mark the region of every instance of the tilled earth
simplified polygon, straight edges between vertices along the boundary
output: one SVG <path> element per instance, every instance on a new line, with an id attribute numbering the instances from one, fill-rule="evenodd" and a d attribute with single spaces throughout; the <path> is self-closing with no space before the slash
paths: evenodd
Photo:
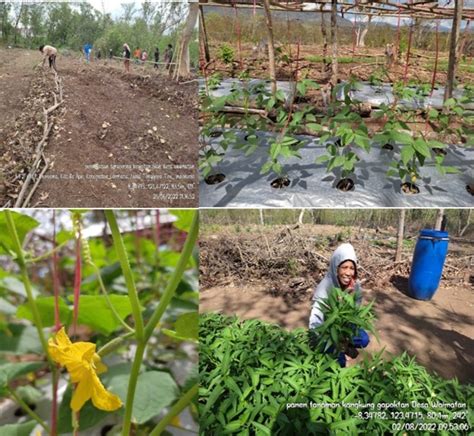
<path id="1" fill-rule="evenodd" d="M 361 353 L 359 359 L 366 353 L 373 353 L 384 347 L 387 353 L 399 354 L 406 350 L 422 364 L 446 378 L 456 377 L 465 382 L 473 382 L 474 340 L 474 312 L 472 262 L 472 243 L 451 242 L 440 286 L 431 301 L 420 301 L 409 297 L 407 287 L 413 247 L 405 249 L 400 264 L 394 264 L 395 229 L 375 230 L 329 226 L 275 226 L 271 228 L 252 227 L 249 231 L 242 230 L 238 233 L 228 230 L 202 232 L 200 240 L 200 310 L 204 312 L 212 311 L 247 319 L 259 319 L 276 323 L 288 329 L 307 326 L 314 287 L 325 274 L 331 254 L 342 241 L 352 242 L 359 257 L 364 302 L 375 300 L 376 328 L 380 337 L 380 343 L 372 336 L 368 349 Z M 415 243 L 414 234 L 411 239 Z"/>
<path id="2" fill-rule="evenodd" d="M 45 150 L 45 157 L 54 163 L 42 178 L 29 206 L 48 207 L 193 207 L 198 206 L 197 171 L 198 129 L 197 82 L 177 84 L 164 73 L 132 66 L 132 74 L 126 74 L 121 63 L 92 63 L 88 65 L 76 58 L 57 56 L 58 71 L 63 83 L 64 103 L 52 114 L 54 125 Z M 42 116 L 42 106 L 49 107 L 54 82 L 50 71 L 33 68 L 42 56 L 29 50 L 2 50 L 8 61 L 0 67 L 0 85 L 2 90 L 1 109 L 6 116 L 0 122 L 0 162 L 3 177 L 0 181 L 0 202 L 12 206 L 29 169 L 29 158 L 41 136 L 42 129 L 38 123 Z"/>

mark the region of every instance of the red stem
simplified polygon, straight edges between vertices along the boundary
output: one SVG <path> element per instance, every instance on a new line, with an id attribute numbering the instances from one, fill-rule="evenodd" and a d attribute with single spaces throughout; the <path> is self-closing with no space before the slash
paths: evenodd
<path id="1" fill-rule="evenodd" d="M 59 331 L 61 327 L 60 315 L 59 308 L 59 301 L 60 283 L 58 265 L 58 257 L 56 249 L 57 248 L 56 233 L 56 214 L 54 209 L 53 211 L 53 272 L 53 280 L 54 302 L 54 310 L 55 328 L 55 332 Z"/>
<path id="2" fill-rule="evenodd" d="M 401 9 L 399 6 L 398 11 L 397 29 L 397 57 L 400 53 L 400 23 L 401 19 L 400 18 Z"/>
<path id="3" fill-rule="evenodd" d="M 81 277 L 81 269 L 82 265 L 81 258 L 81 231 L 79 227 L 76 242 L 76 262 L 75 267 L 74 290 L 74 297 L 73 320 L 73 335 L 76 335 L 77 320 L 78 314 L 80 293 Z"/>

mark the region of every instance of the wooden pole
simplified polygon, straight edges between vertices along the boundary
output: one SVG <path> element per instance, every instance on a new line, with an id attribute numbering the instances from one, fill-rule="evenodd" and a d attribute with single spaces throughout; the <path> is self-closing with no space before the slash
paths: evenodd
<path id="1" fill-rule="evenodd" d="M 401 260 L 402 252 L 403 248 L 404 230 L 406 213 L 406 209 L 400 209 L 399 223 L 398 227 L 397 240 L 397 245 L 395 257 L 395 262 L 400 262 Z"/>
<path id="2" fill-rule="evenodd" d="M 444 214 L 444 209 L 438 209 L 436 217 L 436 220 L 434 229 L 437 230 L 441 230 Z"/>
<path id="3" fill-rule="evenodd" d="M 459 39 L 460 33 L 460 27 L 462 18 L 463 4 L 463 0 L 455 0 L 454 13 L 451 35 L 449 56 L 448 69 L 447 79 L 444 97 L 444 101 L 452 97 L 453 93 L 455 76 L 458 60 L 458 56 L 457 47 Z"/>
<path id="4" fill-rule="evenodd" d="M 269 67 L 269 71 L 271 84 L 272 93 L 276 94 L 277 90 L 276 79 L 275 54 L 274 49 L 274 45 L 273 30 L 271 13 L 269 0 L 263 0 L 265 12 L 267 28 L 268 40 Z"/>
<path id="5" fill-rule="evenodd" d="M 331 84 L 333 88 L 337 85 L 338 72 L 338 64 L 337 57 L 338 53 L 337 30 L 337 0 L 332 0 L 331 21 L 331 33 L 332 55 L 332 71 Z"/>
<path id="6" fill-rule="evenodd" d="M 208 38 L 206 26 L 204 13 L 202 5 L 199 5 L 200 19 L 201 34 L 201 38 L 203 43 L 205 56 L 206 63 L 210 62 L 210 55 L 208 42 Z"/>

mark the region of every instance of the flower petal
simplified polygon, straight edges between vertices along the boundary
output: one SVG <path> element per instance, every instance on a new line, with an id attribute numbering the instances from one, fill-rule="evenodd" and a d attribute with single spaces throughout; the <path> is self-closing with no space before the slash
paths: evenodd
<path id="1" fill-rule="evenodd" d="M 120 398 L 114 394 L 106 390 L 95 372 L 91 372 L 93 380 L 93 384 L 92 401 L 95 407 L 102 410 L 109 411 L 114 411 L 122 406 L 122 402 Z"/>
<path id="2" fill-rule="evenodd" d="M 93 359 L 93 361 L 95 365 L 96 372 L 97 374 L 101 374 L 107 371 L 108 369 L 108 367 L 103 363 L 102 362 L 100 357 L 98 354 L 94 354 Z"/>
<path id="3" fill-rule="evenodd" d="M 64 346 L 71 345 L 71 342 L 66 332 L 64 327 L 62 327 L 56 334 L 54 339 L 57 345 L 60 346 Z"/>
<path id="4" fill-rule="evenodd" d="M 77 385 L 74 392 L 73 396 L 71 400 L 70 406 L 73 411 L 77 412 L 83 407 L 84 403 L 90 399 L 93 393 L 93 371 L 88 371 L 90 372 L 86 372 Z"/>

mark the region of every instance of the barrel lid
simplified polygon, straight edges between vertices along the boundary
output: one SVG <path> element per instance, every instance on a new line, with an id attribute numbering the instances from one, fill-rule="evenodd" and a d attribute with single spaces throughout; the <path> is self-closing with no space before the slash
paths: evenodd
<path id="1" fill-rule="evenodd" d="M 431 229 L 422 229 L 424 230 L 420 230 L 420 236 L 436 238 L 448 238 L 448 232 L 444 231 L 440 231 Z"/>

